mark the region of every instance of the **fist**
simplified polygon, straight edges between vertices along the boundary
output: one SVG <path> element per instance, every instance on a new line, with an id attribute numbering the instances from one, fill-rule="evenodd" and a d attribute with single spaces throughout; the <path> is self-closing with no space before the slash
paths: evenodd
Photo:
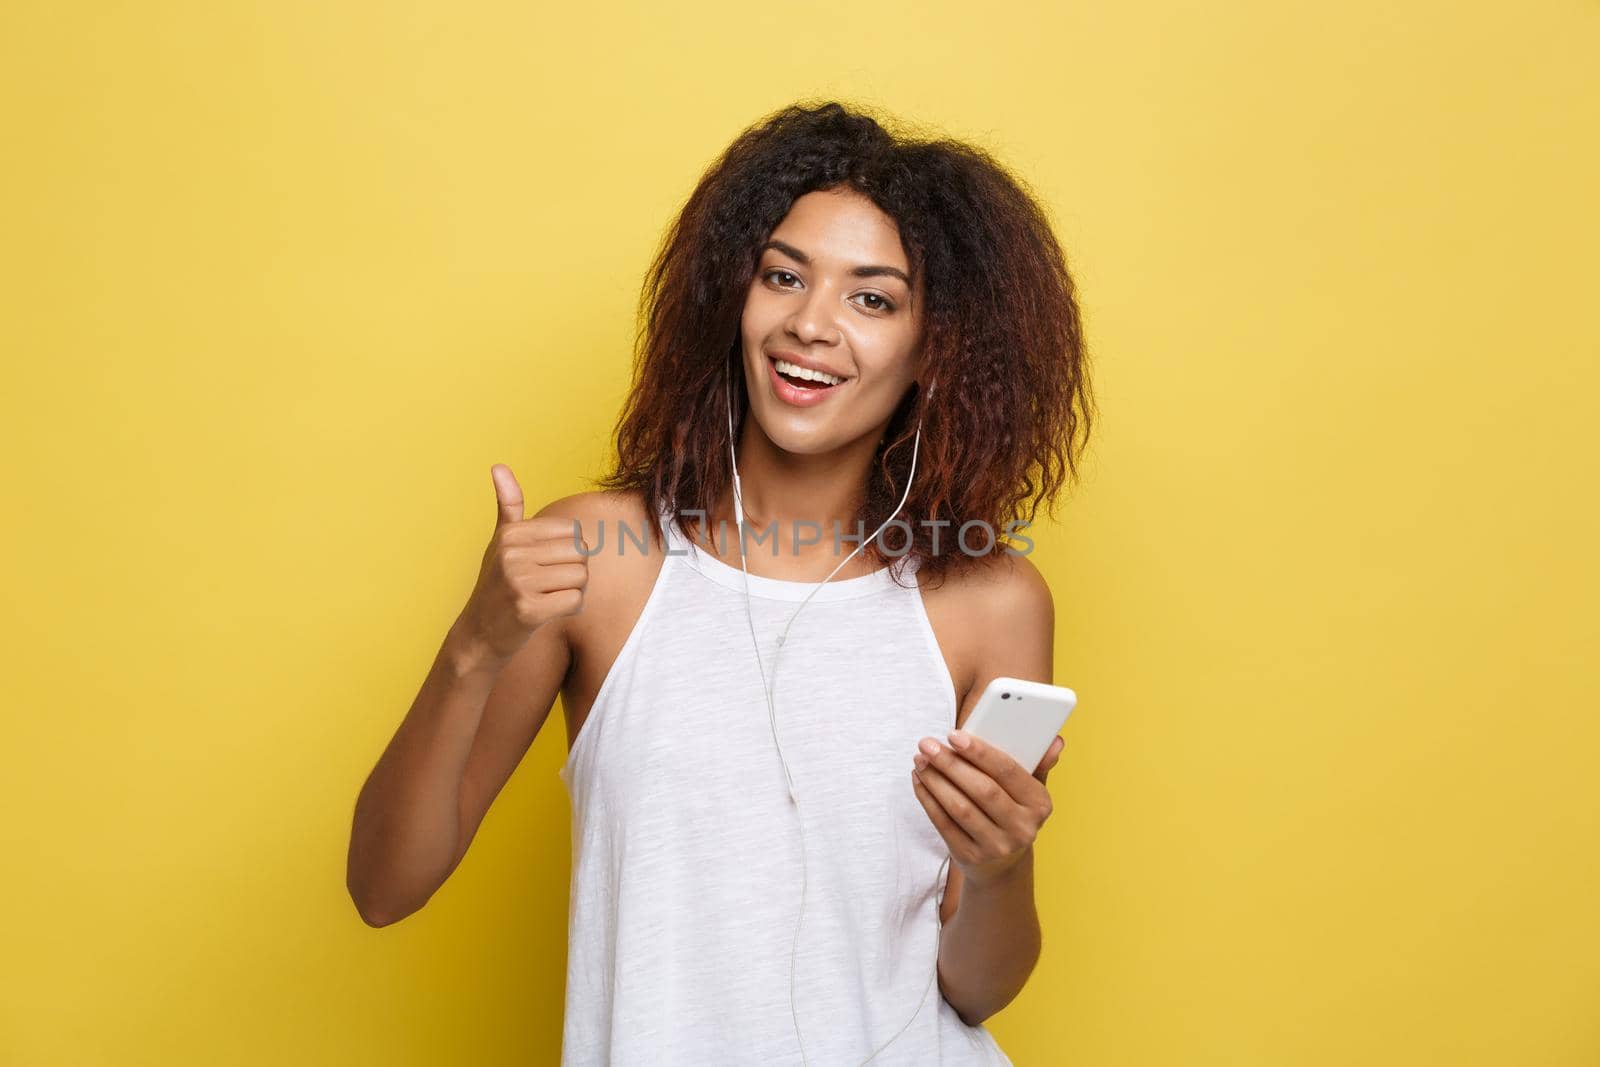
<path id="1" fill-rule="evenodd" d="M 510 658 L 537 629 L 556 618 L 578 614 L 581 609 L 588 576 L 587 545 L 575 520 L 552 516 L 525 518 L 522 490 L 509 467 L 496 463 L 491 469 L 497 505 L 495 529 L 483 557 L 479 575 L 461 620 L 467 634 L 498 658 Z"/>

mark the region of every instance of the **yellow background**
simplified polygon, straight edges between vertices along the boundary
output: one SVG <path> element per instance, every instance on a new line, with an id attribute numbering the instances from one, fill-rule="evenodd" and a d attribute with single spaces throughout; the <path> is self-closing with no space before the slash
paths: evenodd
<path id="1" fill-rule="evenodd" d="M 381 931 L 362 925 L 342 885 L 351 804 L 468 591 L 495 516 L 490 464 L 510 463 L 534 508 L 599 472 L 626 383 L 636 289 L 656 240 L 707 162 L 758 115 L 805 96 L 870 102 L 989 147 L 1048 202 L 1081 287 L 1102 412 L 1082 488 L 1034 538 L 1058 608 L 1057 680 L 1080 694 L 1037 853 L 1045 952 L 1025 992 L 989 1025 L 1018 1065 L 1595 1064 L 1600 1058 L 1596 440 L 1600 9 L 1593 3 L 931 5 L 82 4 L 29 1 L 0 8 L 6 165 L 0 168 L 6 692 L 0 830 L 0 1061 L 22 1064 L 553 1064 L 559 1052 L 569 842 L 559 713 L 502 795 L 463 866 L 422 912 Z"/>

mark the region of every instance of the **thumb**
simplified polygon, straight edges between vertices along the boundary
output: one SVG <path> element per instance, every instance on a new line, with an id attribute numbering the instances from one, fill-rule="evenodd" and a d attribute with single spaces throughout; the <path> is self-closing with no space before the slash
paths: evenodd
<path id="1" fill-rule="evenodd" d="M 1035 775 L 1040 782 L 1047 784 L 1047 778 L 1050 771 L 1059 761 L 1060 754 L 1064 747 L 1064 739 L 1058 734 L 1053 740 Z"/>
<path id="2" fill-rule="evenodd" d="M 524 502 L 520 487 L 509 467 L 503 464 L 496 464 L 490 469 L 496 492 L 498 510 L 497 515 L 497 526 L 524 520 Z"/>

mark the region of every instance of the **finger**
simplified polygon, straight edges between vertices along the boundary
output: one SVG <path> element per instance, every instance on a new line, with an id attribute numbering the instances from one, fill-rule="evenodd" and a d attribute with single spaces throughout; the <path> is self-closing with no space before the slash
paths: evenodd
<path id="1" fill-rule="evenodd" d="M 1055 739 L 1034 776 L 1043 784 L 1046 780 L 1048 773 L 1059 761 L 1060 754 L 1064 747 L 1064 740 L 1058 735 Z"/>
<path id="2" fill-rule="evenodd" d="M 542 593 L 565 589 L 586 589 L 589 574 L 587 565 L 581 562 L 557 562 L 544 564 L 519 564 L 508 572 L 514 579 L 528 591 Z"/>
<path id="3" fill-rule="evenodd" d="M 967 835 L 970 839 L 986 851 L 1001 847 L 1006 837 L 1000 828 L 976 802 L 937 768 L 931 763 L 915 773 L 922 786 L 928 790 L 947 814 Z"/>
<path id="4" fill-rule="evenodd" d="M 931 821 L 949 847 L 952 855 L 960 853 L 964 856 L 974 856 L 978 854 L 978 847 L 969 834 L 952 819 L 914 771 L 913 776 L 913 791 Z"/>
<path id="5" fill-rule="evenodd" d="M 913 764 L 918 758 L 937 770 L 971 800 L 994 824 L 1010 826 L 1016 822 L 1018 802 L 986 772 L 951 748 L 939 744 L 933 756 L 919 748 Z"/>
<path id="6" fill-rule="evenodd" d="M 538 515 L 534 517 L 502 523 L 499 530 L 502 545 L 536 548 L 548 553 L 555 553 L 549 558 L 588 558 L 596 553 L 590 548 L 579 519 L 557 515 Z"/>
<path id="7" fill-rule="evenodd" d="M 524 520 L 524 502 L 522 492 L 516 479 L 509 467 L 503 464 L 494 464 L 491 469 L 497 500 L 497 526 Z"/>
<path id="8" fill-rule="evenodd" d="M 1036 799 L 1037 782 L 1030 770 L 1022 767 L 1010 754 L 974 735 L 959 729 L 948 734 L 951 751 L 986 773 L 1018 804 L 1027 804 Z"/>

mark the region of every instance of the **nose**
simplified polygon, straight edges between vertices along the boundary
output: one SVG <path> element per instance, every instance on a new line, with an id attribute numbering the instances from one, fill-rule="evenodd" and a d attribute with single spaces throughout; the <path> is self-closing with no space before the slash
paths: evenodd
<path id="1" fill-rule="evenodd" d="M 838 311 L 838 302 L 829 285 L 819 284 L 808 292 L 803 300 L 799 301 L 787 325 L 789 332 L 804 344 L 836 344 L 840 340 L 841 332 L 837 322 L 833 317 Z"/>

